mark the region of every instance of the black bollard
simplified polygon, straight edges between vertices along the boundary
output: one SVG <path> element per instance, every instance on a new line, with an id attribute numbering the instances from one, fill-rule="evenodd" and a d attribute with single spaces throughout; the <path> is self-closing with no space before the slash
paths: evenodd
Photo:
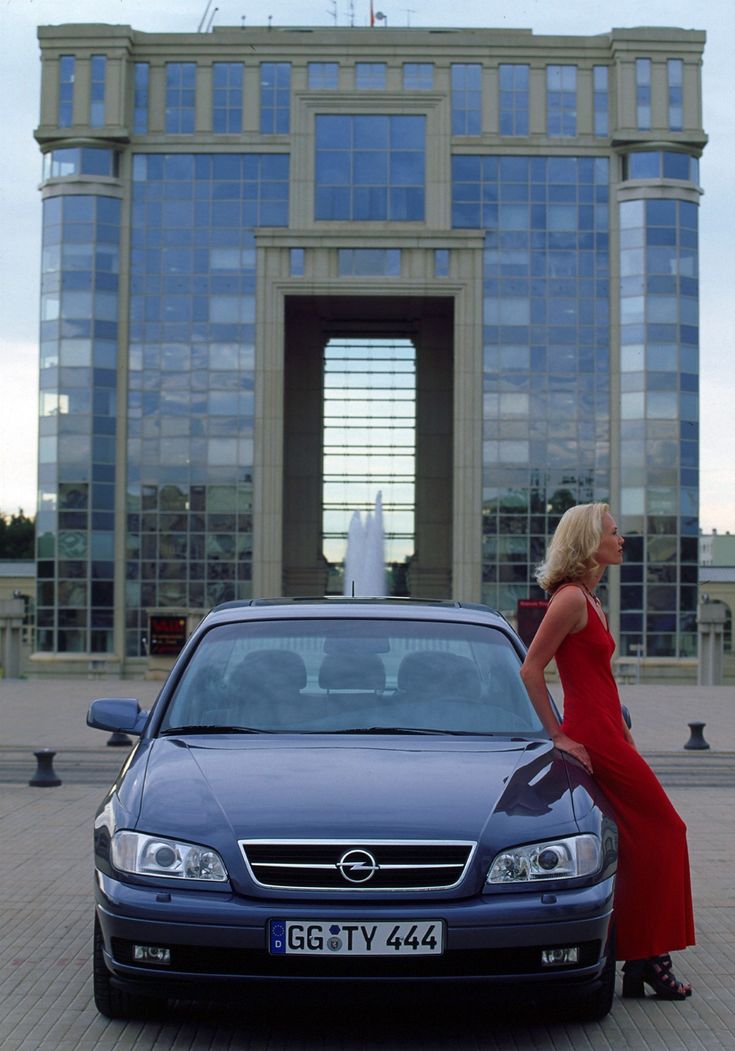
<path id="1" fill-rule="evenodd" d="M 132 745 L 132 739 L 121 731 L 116 731 L 111 734 L 106 743 L 109 747 L 127 747 Z"/>
<path id="2" fill-rule="evenodd" d="M 706 724 L 703 722 L 690 722 L 688 725 L 690 729 L 690 737 L 683 749 L 692 750 L 707 750 L 711 747 L 705 740 L 703 736 L 703 729 Z"/>
<path id="3" fill-rule="evenodd" d="M 37 768 L 35 774 L 28 782 L 29 786 L 42 787 L 55 787 L 63 784 L 57 776 L 53 768 L 53 759 L 57 752 L 47 748 L 48 749 L 42 749 L 33 753 L 37 760 Z"/>

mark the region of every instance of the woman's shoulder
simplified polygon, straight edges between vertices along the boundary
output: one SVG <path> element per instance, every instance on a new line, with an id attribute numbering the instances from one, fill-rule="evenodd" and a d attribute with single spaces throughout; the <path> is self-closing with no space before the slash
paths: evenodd
<path id="1" fill-rule="evenodd" d="M 550 603 L 569 605 L 573 605 L 581 607 L 586 605 L 586 599 L 582 585 L 573 581 L 562 583 L 555 588 L 549 600 Z"/>

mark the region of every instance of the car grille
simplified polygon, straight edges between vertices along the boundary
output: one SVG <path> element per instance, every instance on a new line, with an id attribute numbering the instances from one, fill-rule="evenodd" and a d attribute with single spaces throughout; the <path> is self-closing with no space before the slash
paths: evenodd
<path id="1" fill-rule="evenodd" d="M 259 885 L 270 888 L 369 892 L 444 889 L 456 886 L 462 879 L 475 847 L 473 842 L 377 841 L 258 841 L 239 842 L 253 878 Z"/>

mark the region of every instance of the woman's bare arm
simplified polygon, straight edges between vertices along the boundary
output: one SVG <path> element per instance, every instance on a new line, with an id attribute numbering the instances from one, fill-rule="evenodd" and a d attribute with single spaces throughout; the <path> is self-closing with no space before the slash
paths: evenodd
<path id="1" fill-rule="evenodd" d="M 575 587 L 569 587 L 558 593 L 549 606 L 529 649 L 521 669 L 521 675 L 532 703 L 543 725 L 557 748 L 572 755 L 591 773 L 592 769 L 591 761 L 585 747 L 562 733 L 558 720 L 549 700 L 544 671 L 566 636 L 581 630 L 586 626 L 588 613 L 587 602 L 581 590 Z"/>

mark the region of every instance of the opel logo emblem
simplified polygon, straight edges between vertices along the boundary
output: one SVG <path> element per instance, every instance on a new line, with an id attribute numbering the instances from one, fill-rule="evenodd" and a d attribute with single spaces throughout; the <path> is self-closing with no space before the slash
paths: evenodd
<path id="1" fill-rule="evenodd" d="M 358 884 L 367 883 L 379 870 L 379 866 L 372 854 L 365 850 L 359 849 L 354 849 L 346 852 L 337 863 L 336 867 L 346 881 Z"/>

